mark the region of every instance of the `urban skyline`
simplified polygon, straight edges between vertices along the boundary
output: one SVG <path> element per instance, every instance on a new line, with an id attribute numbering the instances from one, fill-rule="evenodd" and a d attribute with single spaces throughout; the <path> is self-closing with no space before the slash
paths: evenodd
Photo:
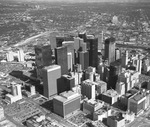
<path id="1" fill-rule="evenodd" d="M 4 127 L 8 126 L 15 127 L 89 127 L 125 127 L 150 126 L 150 19 L 150 3 L 142 3 L 126 1 L 126 5 L 108 1 L 104 4 L 95 2 L 91 4 L 91 0 L 85 2 L 77 0 L 77 4 L 66 2 L 41 2 L 37 1 L 31 2 L 5 2 L 7 1 L 0 2 L 0 58 L 0 127 Z"/>

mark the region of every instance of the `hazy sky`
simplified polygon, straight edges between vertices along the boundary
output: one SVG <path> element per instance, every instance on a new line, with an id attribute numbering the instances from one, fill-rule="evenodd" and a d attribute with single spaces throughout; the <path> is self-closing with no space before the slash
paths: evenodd
<path id="1" fill-rule="evenodd" d="M 22 2 L 20 1 L 26 2 L 30 1 L 34 2 L 38 1 L 37 2 L 39 1 L 40 2 L 65 2 L 63 1 L 68 2 L 150 2 L 150 0 L 7 0 L 10 1 L 18 1 Z M 6 0 L 0 0 L 1 1 L 8 1 Z"/>

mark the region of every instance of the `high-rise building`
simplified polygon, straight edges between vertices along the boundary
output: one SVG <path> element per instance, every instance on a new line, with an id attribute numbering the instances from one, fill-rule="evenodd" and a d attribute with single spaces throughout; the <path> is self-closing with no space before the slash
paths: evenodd
<path id="1" fill-rule="evenodd" d="M 81 33 L 80 32 L 78 36 L 84 40 L 85 43 L 87 41 L 86 32 L 87 31 L 85 31 Z"/>
<path id="2" fill-rule="evenodd" d="M 36 94 L 35 86 L 31 85 L 30 88 L 31 96 Z"/>
<path id="3" fill-rule="evenodd" d="M 44 94 L 45 97 L 49 98 L 57 94 L 57 84 L 58 80 L 61 76 L 61 66 L 57 65 L 52 65 L 50 66 L 44 67 L 42 70 L 43 74 L 42 72 L 43 80 Z"/>
<path id="4" fill-rule="evenodd" d="M 74 54 L 75 56 L 74 45 L 74 41 L 64 41 L 63 43 L 62 41 L 62 46 L 67 47 L 67 53 L 71 53 L 72 55 L 72 64 L 74 64 L 75 59 L 74 61 L 75 57 Z"/>
<path id="5" fill-rule="evenodd" d="M 81 64 L 82 71 L 83 70 L 84 70 L 88 68 L 89 64 L 89 52 L 87 51 L 80 51 L 79 53 L 78 51 L 79 58 L 78 56 L 79 60 L 79 64 Z"/>
<path id="6" fill-rule="evenodd" d="M 117 82 L 116 86 L 116 90 L 120 97 L 121 96 L 125 94 L 125 83 L 123 82 Z"/>
<path id="7" fill-rule="evenodd" d="M 11 51 L 9 51 L 6 55 L 8 63 L 9 62 L 10 62 L 14 60 L 13 52 Z"/>
<path id="8" fill-rule="evenodd" d="M 64 92 L 59 95 L 54 97 L 53 99 L 53 103 L 54 113 L 55 113 L 65 118 L 67 118 L 67 116 L 70 116 L 72 112 L 73 113 L 75 111 L 79 110 L 80 108 L 80 100 L 81 98 L 79 94 L 72 91 L 67 91 L 69 92 Z"/>
<path id="9" fill-rule="evenodd" d="M 20 62 L 24 62 L 24 51 L 21 49 L 19 49 L 18 54 L 18 61 Z"/>
<path id="10" fill-rule="evenodd" d="M 105 40 L 105 59 L 107 59 L 109 64 L 110 64 L 110 63 L 115 61 L 115 38 L 112 37 Z"/>
<path id="11" fill-rule="evenodd" d="M 96 81 L 97 85 L 96 83 L 96 91 L 97 95 L 99 95 L 107 91 L 107 83 L 103 81 L 99 80 L 101 81 Z"/>
<path id="12" fill-rule="evenodd" d="M 15 87 L 13 87 L 13 89 L 12 89 L 13 91 L 12 92 L 13 94 L 6 94 L 6 97 L 5 98 L 6 98 L 6 100 L 8 100 L 11 103 L 15 102 L 19 100 L 22 99 L 22 91 L 21 91 L 21 85 L 20 84 L 14 84 L 15 85 Z M 15 92 L 17 92 L 17 95 L 15 95 L 16 94 Z M 13 94 L 14 94 L 14 95 Z M 15 95 L 15 96 L 14 95 Z"/>
<path id="13" fill-rule="evenodd" d="M 121 59 L 121 64 L 124 69 L 127 65 L 128 63 L 128 51 L 126 49 L 125 53 L 122 54 Z"/>
<path id="14" fill-rule="evenodd" d="M 56 64 L 61 66 L 61 75 L 68 74 L 68 63 L 67 65 L 68 61 L 67 52 L 67 47 L 59 47 L 55 48 L 55 58 Z"/>
<path id="15" fill-rule="evenodd" d="M 91 81 L 88 79 L 84 81 L 81 83 L 81 93 L 82 95 L 87 97 L 89 99 L 95 99 L 95 93 L 96 95 L 95 90 L 96 83 Z"/>
<path id="16" fill-rule="evenodd" d="M 11 84 L 11 92 L 13 96 L 17 96 L 17 93 L 16 84 L 17 83 L 13 82 Z"/>
<path id="17" fill-rule="evenodd" d="M 72 53 L 70 52 L 67 53 L 68 61 L 68 70 L 69 72 L 73 70 L 73 62 L 72 59 L 73 61 L 72 57 Z"/>
<path id="18" fill-rule="evenodd" d="M 40 79 L 42 78 L 42 68 L 46 66 L 50 66 L 52 63 L 52 55 L 51 46 L 49 45 L 39 45 L 35 46 L 35 54 L 36 60 L 35 60 L 37 68 L 37 78 Z"/>
<path id="19" fill-rule="evenodd" d="M 80 38 L 78 37 L 74 37 L 74 48 L 76 53 L 79 49 L 80 45 L 80 43 L 79 45 L 80 41 Z"/>
<path id="20" fill-rule="evenodd" d="M 57 85 L 58 87 L 58 93 L 62 93 L 62 92 L 71 90 L 74 86 L 75 88 L 75 78 L 68 75 L 62 75 Z"/>
<path id="21" fill-rule="evenodd" d="M 98 38 L 93 38 L 95 39 L 87 39 L 87 43 L 88 42 L 90 46 L 89 53 L 89 65 L 93 67 L 96 67 L 97 69 L 98 63 Z"/>
<path id="22" fill-rule="evenodd" d="M 119 49 L 115 49 L 115 60 L 117 60 L 121 58 L 121 53 Z"/>
<path id="23" fill-rule="evenodd" d="M 98 34 L 98 50 L 100 50 L 104 49 L 104 45 L 103 40 L 104 42 L 103 38 L 104 40 L 103 33 L 104 35 L 103 30 L 99 36 Z"/>
<path id="24" fill-rule="evenodd" d="M 57 46 L 56 40 L 56 36 L 51 35 L 49 40 L 50 40 L 51 49 L 55 49 Z"/>
<path id="25" fill-rule="evenodd" d="M 89 66 L 86 70 L 85 73 L 85 79 L 89 79 L 90 81 L 94 81 L 95 79 L 96 68 L 94 67 Z"/>

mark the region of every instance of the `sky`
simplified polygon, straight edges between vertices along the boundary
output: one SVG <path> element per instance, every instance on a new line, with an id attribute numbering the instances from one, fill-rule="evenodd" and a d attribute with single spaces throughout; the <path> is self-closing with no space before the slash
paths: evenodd
<path id="1" fill-rule="evenodd" d="M 20 1 L 27 2 L 31 2 L 29 1 L 36 2 L 150 2 L 150 0 L 0 0 L 1 1 L 17 1 L 22 2 Z"/>

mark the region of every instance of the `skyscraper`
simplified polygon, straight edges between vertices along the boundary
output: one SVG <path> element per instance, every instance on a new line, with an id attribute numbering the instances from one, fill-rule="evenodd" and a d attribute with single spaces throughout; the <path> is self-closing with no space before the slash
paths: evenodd
<path id="1" fill-rule="evenodd" d="M 98 39 L 96 38 L 92 38 L 94 39 L 87 39 L 87 43 L 88 41 L 90 46 L 89 53 L 89 65 L 93 67 L 96 67 L 97 69 L 98 63 Z"/>
<path id="2" fill-rule="evenodd" d="M 38 45 L 36 46 L 35 47 L 35 54 L 36 60 L 35 60 L 37 68 L 37 78 L 41 79 L 42 77 L 42 69 L 44 66 L 48 66 L 52 64 L 52 56 L 51 45 Z"/>
<path id="3" fill-rule="evenodd" d="M 68 75 L 62 75 L 59 81 L 61 82 L 58 82 L 57 87 L 58 85 L 58 93 L 61 93 L 62 92 L 71 90 L 74 86 L 75 88 L 75 78 Z"/>
<path id="4" fill-rule="evenodd" d="M 67 47 L 58 47 L 56 48 L 55 49 L 55 58 L 56 64 L 61 66 L 61 75 L 66 74 L 68 74 L 68 63 L 67 65 L 68 61 L 67 51 Z"/>
<path id="5" fill-rule="evenodd" d="M 17 53 L 18 53 L 18 61 L 20 62 L 24 62 L 24 51 L 21 49 L 19 49 Z"/>
<path id="6" fill-rule="evenodd" d="M 73 70 L 73 64 L 72 57 L 72 53 L 70 51 L 68 54 L 67 52 L 68 62 L 68 70 L 69 72 Z"/>
<path id="7" fill-rule="evenodd" d="M 95 93 L 96 95 L 95 91 L 96 83 L 91 81 L 88 79 L 84 81 L 81 83 L 81 93 L 82 95 L 87 97 L 89 99 L 95 99 Z"/>
<path id="8" fill-rule="evenodd" d="M 61 66 L 57 65 L 50 65 L 52 66 L 48 66 L 42 69 L 43 82 L 44 90 L 44 96 L 48 98 L 52 97 L 52 96 L 57 94 L 57 84 L 58 80 L 61 76 Z"/>
<path id="9" fill-rule="evenodd" d="M 86 32 L 87 31 L 85 31 L 81 33 L 80 32 L 78 36 L 84 40 L 85 43 L 87 41 Z"/>
<path id="10" fill-rule="evenodd" d="M 115 38 L 112 37 L 105 40 L 105 59 L 109 59 L 108 60 L 109 65 L 110 63 L 115 61 Z"/>
<path id="11" fill-rule="evenodd" d="M 89 52 L 87 51 L 80 51 L 78 52 L 79 58 L 78 56 L 79 60 L 79 64 L 81 64 L 82 71 L 83 70 L 84 70 L 88 68 L 89 64 Z"/>
<path id="12" fill-rule="evenodd" d="M 75 58 L 74 53 L 75 55 L 74 50 L 74 41 L 65 41 L 62 43 L 62 47 L 63 46 L 67 47 L 67 52 L 72 54 L 72 64 L 74 64 L 74 56 Z"/>

